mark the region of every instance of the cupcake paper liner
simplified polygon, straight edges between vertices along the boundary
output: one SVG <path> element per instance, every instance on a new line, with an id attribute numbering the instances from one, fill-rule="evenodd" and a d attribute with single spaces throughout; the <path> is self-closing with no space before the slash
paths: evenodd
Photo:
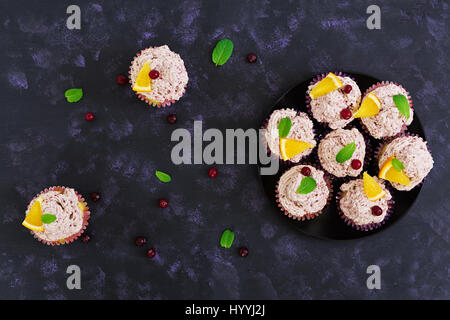
<path id="1" fill-rule="evenodd" d="M 89 208 L 83 197 L 75 189 L 75 192 L 78 198 L 79 202 L 82 202 L 85 206 L 83 213 L 83 223 L 81 229 L 77 233 L 63 239 L 55 241 L 49 241 L 42 239 L 36 235 L 36 233 L 32 231 L 30 232 L 33 236 L 36 239 L 44 244 L 53 246 L 58 245 L 62 245 L 66 244 L 71 243 L 77 239 L 85 230 L 88 224 L 88 220 L 90 217 L 90 213 Z M 30 202 L 27 207 L 26 214 L 30 208 L 30 204 L 37 198 L 41 195 L 50 191 L 63 191 L 67 188 L 59 186 L 55 186 L 53 187 L 47 188 L 42 191 L 33 198 Z"/>

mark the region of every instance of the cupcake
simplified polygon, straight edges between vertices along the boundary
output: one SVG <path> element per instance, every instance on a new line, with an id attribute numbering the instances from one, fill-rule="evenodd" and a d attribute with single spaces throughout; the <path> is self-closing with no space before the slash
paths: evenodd
<path id="1" fill-rule="evenodd" d="M 362 134 L 355 128 L 350 129 L 337 129 L 327 134 L 323 140 L 319 143 L 318 152 L 319 161 L 324 169 L 331 174 L 340 178 L 348 176 L 355 177 L 359 175 L 363 169 L 364 160 L 366 151 L 366 144 Z"/>
<path id="2" fill-rule="evenodd" d="M 421 137 L 413 136 L 404 136 L 396 138 L 381 148 L 378 159 L 378 165 L 380 169 L 379 177 L 390 181 L 391 185 L 398 190 L 404 191 L 408 191 L 421 183 L 433 167 L 433 159 L 425 141 Z"/>
<path id="3" fill-rule="evenodd" d="M 358 230 L 371 230 L 380 226 L 386 221 L 389 216 L 392 205 L 392 196 L 381 179 L 371 177 L 364 173 L 364 179 L 355 179 L 341 185 L 339 194 L 337 199 L 341 217 L 351 226 Z M 373 198 L 370 197 L 370 188 L 367 184 L 373 184 L 374 190 Z M 366 183 L 366 179 L 371 180 Z"/>
<path id="4" fill-rule="evenodd" d="M 188 75 L 184 63 L 179 54 L 172 52 L 167 45 L 163 46 L 148 48 L 139 52 L 132 62 L 129 73 L 130 75 L 130 81 L 132 88 L 141 100 L 145 100 L 149 104 L 158 107 L 163 107 L 168 106 L 177 101 L 183 96 L 188 82 Z"/>
<path id="5" fill-rule="evenodd" d="M 310 154 L 312 150 L 316 145 L 314 138 L 313 122 L 309 118 L 306 113 L 298 112 L 292 109 L 281 109 L 273 111 L 269 119 L 264 134 L 269 150 L 281 159 L 297 163 L 302 159 Z M 284 122 L 288 125 L 283 126 Z"/>
<path id="6" fill-rule="evenodd" d="M 413 108 L 411 108 L 411 100 L 407 91 L 402 86 L 392 83 L 384 82 L 374 86 L 367 91 L 364 97 L 361 109 L 367 109 L 363 108 L 366 98 L 368 98 L 375 109 L 375 114 L 371 113 L 368 117 L 363 114 L 361 116 L 353 115 L 356 117 L 360 117 L 362 123 L 365 127 L 370 135 L 377 139 L 387 138 L 392 137 L 402 132 L 413 120 Z"/>
<path id="7" fill-rule="evenodd" d="M 332 188 L 325 175 L 324 172 L 310 165 L 296 165 L 283 173 L 276 187 L 276 195 L 278 205 L 285 214 L 294 219 L 302 220 L 311 219 L 320 214 L 324 207 L 328 204 L 331 197 Z"/>
<path id="8" fill-rule="evenodd" d="M 22 224 L 26 227 L 30 229 L 35 238 L 44 243 L 50 245 L 57 245 L 72 242 L 82 234 L 86 228 L 90 214 L 89 209 L 81 196 L 73 188 L 57 187 L 52 187 L 43 191 L 29 203 L 26 213 L 26 217 Z"/>
<path id="9" fill-rule="evenodd" d="M 313 117 L 319 122 L 325 123 L 332 129 L 343 128 L 353 120 L 352 112 L 359 107 L 361 99 L 361 92 L 356 82 L 351 78 L 340 73 L 337 76 L 330 72 L 325 78 L 324 75 L 318 77 L 309 85 L 307 93 L 307 100 Z"/>

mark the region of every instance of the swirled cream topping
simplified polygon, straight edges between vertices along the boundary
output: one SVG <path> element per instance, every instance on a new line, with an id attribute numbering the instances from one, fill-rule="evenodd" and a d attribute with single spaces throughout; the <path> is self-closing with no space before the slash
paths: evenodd
<path id="1" fill-rule="evenodd" d="M 361 92 L 355 81 L 348 77 L 342 77 L 338 76 L 343 85 L 342 88 L 333 91 L 314 99 L 310 102 L 312 114 L 317 121 L 327 123 L 331 129 L 343 128 L 354 119 L 353 116 L 347 120 L 341 118 L 340 114 L 342 110 L 348 108 L 353 112 L 358 109 L 361 99 Z M 343 91 L 343 89 L 346 85 L 350 85 L 352 89 L 348 94 Z M 309 86 L 307 91 L 308 95 L 311 90 L 318 84 L 318 82 Z"/>
<path id="2" fill-rule="evenodd" d="M 351 130 L 341 129 L 335 130 L 326 135 L 324 139 L 319 143 L 318 152 L 318 156 L 321 164 L 325 170 L 338 177 L 350 176 L 355 177 L 359 175 L 363 169 L 366 145 L 363 136 L 356 128 L 349 129 Z M 356 148 L 351 158 L 343 163 L 338 163 L 336 160 L 336 156 L 341 149 L 352 142 L 355 142 Z M 351 161 L 354 159 L 358 159 L 362 165 L 357 171 L 351 167 Z"/>
<path id="3" fill-rule="evenodd" d="M 330 191 L 324 178 L 324 172 L 311 166 L 300 165 L 296 165 L 284 173 L 281 177 L 278 184 L 278 195 L 280 203 L 285 210 L 292 215 L 295 216 L 301 217 L 307 214 L 317 213 L 323 209 L 327 203 Z M 312 177 L 316 182 L 316 188 L 311 192 L 307 194 L 300 194 L 296 192 L 302 180 L 305 176 L 301 174 L 301 169 L 304 167 L 308 167 L 311 171 L 310 177 Z"/>
<path id="4" fill-rule="evenodd" d="M 339 202 L 340 209 L 345 216 L 357 225 L 364 225 L 381 222 L 385 218 L 389 208 L 389 201 L 392 197 L 388 190 L 386 188 L 382 180 L 375 177 L 374 178 L 377 182 L 386 193 L 385 196 L 375 201 L 369 201 L 364 191 L 363 179 L 356 179 L 341 185 L 342 196 Z M 372 214 L 372 206 L 377 206 L 381 208 L 382 214 L 378 216 Z"/>
<path id="5" fill-rule="evenodd" d="M 306 113 L 298 112 L 292 109 L 280 109 L 274 111 L 270 116 L 267 127 L 264 134 L 269 148 L 271 152 L 278 155 L 281 159 L 278 126 L 281 119 L 286 118 L 291 118 L 292 126 L 288 135 L 286 138 L 304 141 L 316 146 L 316 143 L 314 137 L 313 123 L 309 118 Z M 310 154 L 313 148 L 310 148 L 288 160 L 297 163 L 304 157 Z"/>
<path id="6" fill-rule="evenodd" d="M 433 167 L 434 161 L 429 151 L 428 151 L 426 143 L 422 138 L 413 136 L 409 136 L 405 137 L 400 137 L 395 139 L 383 147 L 378 163 L 380 170 L 389 157 L 393 156 L 402 162 L 404 166 L 404 172 L 409 177 L 411 182 L 409 186 L 402 185 L 391 181 L 392 186 L 399 190 L 409 191 L 410 190 L 420 183 L 426 177 Z"/>
<path id="7" fill-rule="evenodd" d="M 149 48 L 142 51 L 140 55 L 135 58 L 130 69 L 130 75 L 133 87 L 139 72 L 146 62 L 150 62 L 150 69 L 159 71 L 159 77 L 151 81 L 152 92 L 138 92 L 142 95 L 153 101 L 162 103 L 165 101 L 177 100 L 184 94 L 185 88 L 188 82 L 188 75 L 184 63 L 179 54 L 172 52 L 167 45 L 157 47 Z"/>
<path id="8" fill-rule="evenodd" d="M 381 107 L 379 113 L 374 116 L 361 118 L 362 123 L 364 124 L 371 135 L 378 139 L 386 137 L 390 137 L 400 133 L 404 125 L 409 125 L 413 120 L 413 109 L 410 107 L 410 115 L 408 119 L 400 113 L 394 102 L 393 97 L 395 95 L 403 95 L 408 99 L 408 94 L 404 88 L 394 84 L 386 84 L 388 85 L 381 86 L 371 91 L 381 102 Z"/>

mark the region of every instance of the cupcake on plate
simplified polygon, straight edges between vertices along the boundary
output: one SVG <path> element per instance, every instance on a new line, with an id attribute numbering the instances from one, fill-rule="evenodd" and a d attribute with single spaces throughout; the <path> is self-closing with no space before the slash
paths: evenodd
<path id="1" fill-rule="evenodd" d="M 348 176 L 355 177 L 359 175 L 363 169 L 364 162 L 366 151 L 366 144 L 362 134 L 355 128 L 350 129 L 337 129 L 327 134 L 324 139 L 319 142 L 318 153 L 319 160 L 322 166 L 326 171 L 335 176 L 340 178 Z"/>
<path id="2" fill-rule="evenodd" d="M 403 136 L 397 138 L 386 144 L 380 149 L 378 160 L 378 165 L 380 170 L 379 177 L 388 180 L 395 189 L 403 191 L 408 191 L 421 183 L 432 169 L 434 162 L 431 154 L 427 147 L 427 143 L 420 137 L 414 136 Z"/>
<path id="3" fill-rule="evenodd" d="M 88 206 L 82 197 L 73 188 L 57 187 L 52 187 L 44 190 L 31 201 L 27 207 L 25 219 L 22 224 L 31 231 L 35 238 L 44 243 L 50 245 L 58 245 L 72 242 L 80 236 L 86 228 L 90 214 Z"/>
<path id="4" fill-rule="evenodd" d="M 297 164 L 302 159 L 310 154 L 312 150 L 316 145 L 314 138 L 313 124 L 306 113 L 298 112 L 292 109 L 280 109 L 274 111 L 267 122 L 264 134 L 269 150 L 283 160 L 288 160 Z"/>
<path id="5" fill-rule="evenodd" d="M 405 130 L 407 126 L 411 124 L 413 120 L 413 111 L 411 99 L 408 92 L 400 85 L 389 82 L 382 82 L 368 89 L 365 94 L 361 106 L 353 116 L 356 118 L 361 118 L 361 122 L 365 127 L 370 135 L 377 139 L 382 139 L 392 137 L 400 133 Z"/>
<path id="6" fill-rule="evenodd" d="M 145 100 L 149 104 L 158 107 L 163 107 L 168 106 L 177 101 L 183 96 L 188 82 L 188 75 L 184 63 L 179 54 L 172 52 L 166 44 L 164 46 L 148 48 L 139 52 L 132 62 L 129 73 L 130 81 L 132 88 L 141 100 Z"/>
<path id="7" fill-rule="evenodd" d="M 319 76 L 312 81 L 308 88 L 307 95 L 307 102 L 313 116 L 317 121 L 325 123 L 332 129 L 343 128 L 353 120 L 353 111 L 358 109 L 361 99 L 361 92 L 356 82 L 351 78 L 341 73 L 334 74 L 329 72 L 327 76 L 323 75 Z"/>
<path id="8" fill-rule="evenodd" d="M 332 187 L 324 172 L 310 165 L 296 165 L 282 174 L 276 187 L 276 196 L 278 205 L 283 212 L 291 218 L 299 220 L 312 219 L 320 214 L 325 206 L 329 203 L 332 193 Z"/>
<path id="9" fill-rule="evenodd" d="M 362 179 L 355 179 L 341 185 L 337 200 L 337 204 L 340 211 L 341 218 L 345 220 L 347 224 L 358 230 L 371 230 L 380 226 L 388 219 L 393 204 L 391 195 L 381 179 L 371 177 L 365 172 Z"/>

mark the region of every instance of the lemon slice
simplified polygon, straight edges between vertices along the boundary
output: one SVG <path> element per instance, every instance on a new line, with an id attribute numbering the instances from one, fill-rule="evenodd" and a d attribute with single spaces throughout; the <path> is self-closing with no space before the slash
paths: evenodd
<path id="1" fill-rule="evenodd" d="M 371 201 L 375 201 L 385 196 L 387 194 L 386 193 L 381 187 L 375 180 L 375 179 L 365 172 L 364 172 L 363 176 L 363 180 L 364 192 L 369 200 Z"/>
<path id="2" fill-rule="evenodd" d="M 297 155 L 310 148 L 314 148 L 312 144 L 306 142 L 293 139 L 281 138 L 280 139 L 280 149 L 283 160 L 287 160 L 292 158 Z"/>
<path id="3" fill-rule="evenodd" d="M 363 100 L 358 110 L 353 116 L 354 118 L 358 118 L 374 116 L 378 114 L 380 110 L 381 105 L 380 101 L 376 95 L 370 92 Z"/>
<path id="4" fill-rule="evenodd" d="M 40 199 L 38 198 L 33 204 L 27 214 L 24 221 L 23 220 L 22 225 L 29 229 L 36 231 L 44 231 L 44 228 L 42 220 L 41 221 L 42 213 Z"/>
<path id="5" fill-rule="evenodd" d="M 411 182 L 410 181 L 409 177 L 405 174 L 404 170 L 400 171 L 398 171 L 393 167 L 392 162 L 392 160 L 396 157 L 392 156 L 388 158 L 382 167 L 379 173 L 378 177 L 389 181 L 398 183 L 402 185 L 409 186 Z"/>
<path id="6" fill-rule="evenodd" d="M 133 87 L 133 91 L 142 92 L 150 92 L 152 91 L 151 86 L 151 79 L 149 75 L 150 69 L 150 63 L 146 62 L 143 66 L 139 72 Z"/>
<path id="7" fill-rule="evenodd" d="M 311 99 L 315 99 L 339 88 L 342 87 L 342 83 L 338 77 L 334 74 L 330 72 L 327 76 L 323 79 L 311 90 L 309 94 L 311 98 Z"/>

